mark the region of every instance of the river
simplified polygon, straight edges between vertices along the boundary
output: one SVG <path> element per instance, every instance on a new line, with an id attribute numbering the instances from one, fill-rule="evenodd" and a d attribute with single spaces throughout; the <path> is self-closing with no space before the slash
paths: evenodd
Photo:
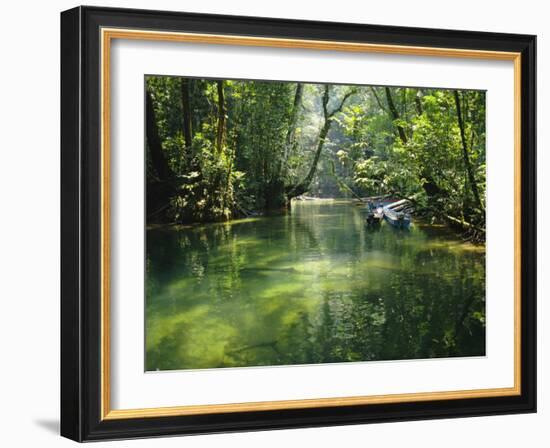
<path id="1" fill-rule="evenodd" d="M 377 230 L 364 226 L 364 208 L 342 200 L 293 201 L 291 212 L 285 215 L 244 219 L 223 223 L 192 226 L 169 226 L 147 230 L 146 285 L 146 370 L 164 370 L 412 359 L 465 356 L 483 356 L 485 351 L 485 246 L 465 243 L 444 227 L 415 222 L 409 231 L 397 230 L 384 222 Z"/>

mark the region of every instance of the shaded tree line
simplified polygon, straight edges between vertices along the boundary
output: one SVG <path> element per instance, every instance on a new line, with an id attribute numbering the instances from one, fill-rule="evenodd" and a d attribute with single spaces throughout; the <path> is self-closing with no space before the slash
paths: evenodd
<path id="1" fill-rule="evenodd" d="M 219 80 L 150 76 L 146 80 L 145 99 L 146 109 L 147 199 L 148 222 L 175 222 L 186 223 L 216 221 L 287 209 L 293 198 L 303 195 L 356 197 L 383 194 L 406 198 L 414 202 L 416 211 L 428 219 L 448 223 L 474 239 L 483 239 L 485 230 L 485 93 L 480 91 L 449 90 L 418 88 L 353 86 L 283 82 Z"/>

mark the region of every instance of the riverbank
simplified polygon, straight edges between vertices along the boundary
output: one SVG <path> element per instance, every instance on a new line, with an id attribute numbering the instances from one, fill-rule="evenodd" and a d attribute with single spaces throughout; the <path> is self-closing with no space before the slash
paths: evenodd
<path id="1" fill-rule="evenodd" d="M 203 226 L 222 226 L 249 223 L 272 217 L 284 216 L 292 212 L 293 205 L 288 209 L 277 211 L 264 212 L 255 211 L 252 216 L 248 216 L 235 218 L 225 221 L 203 222 L 198 222 L 185 224 L 173 223 L 162 223 L 148 224 L 145 230 L 165 229 L 182 230 L 195 228 Z M 464 233 L 460 228 L 454 228 L 448 224 L 442 222 L 430 223 L 429 219 L 423 216 L 415 213 L 413 216 L 413 226 L 421 226 L 422 228 L 441 229 L 445 232 L 450 233 L 460 241 L 478 246 L 484 250 L 485 244 L 484 238 L 477 238 L 463 237 Z M 293 199 L 292 204 L 310 203 L 327 204 L 339 204 L 352 206 L 360 210 L 366 207 L 367 201 L 373 198 L 366 198 L 362 201 L 351 198 L 327 198 L 307 197 L 307 199 Z M 380 196 L 374 198 L 387 198 L 387 196 Z"/>

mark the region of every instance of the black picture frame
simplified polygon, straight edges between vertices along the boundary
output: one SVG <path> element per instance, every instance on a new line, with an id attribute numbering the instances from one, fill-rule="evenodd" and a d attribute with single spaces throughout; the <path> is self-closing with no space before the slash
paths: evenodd
<path id="1" fill-rule="evenodd" d="M 526 35 L 321 22 L 92 7 L 78 7 L 61 13 L 61 435 L 77 441 L 150 437 L 157 436 L 305 427 L 536 412 L 536 61 L 536 36 Z M 101 418 L 101 205 L 100 100 L 101 96 L 100 31 L 102 27 L 313 40 L 513 52 L 521 53 L 521 357 L 521 395 L 511 396 L 326 407 L 106 420 Z"/>

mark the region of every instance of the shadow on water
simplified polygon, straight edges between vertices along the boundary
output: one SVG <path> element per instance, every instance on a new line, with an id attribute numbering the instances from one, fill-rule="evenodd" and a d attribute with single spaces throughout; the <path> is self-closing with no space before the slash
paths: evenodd
<path id="1" fill-rule="evenodd" d="M 146 370 L 157 370 L 407 359 L 485 355 L 485 248 L 461 242 L 443 228 L 423 224 L 401 233 L 384 224 L 376 232 L 365 227 L 363 210 L 346 202 L 309 201 L 293 203 L 292 213 L 287 215 L 176 229 L 168 228 L 147 230 L 146 331 Z"/>

